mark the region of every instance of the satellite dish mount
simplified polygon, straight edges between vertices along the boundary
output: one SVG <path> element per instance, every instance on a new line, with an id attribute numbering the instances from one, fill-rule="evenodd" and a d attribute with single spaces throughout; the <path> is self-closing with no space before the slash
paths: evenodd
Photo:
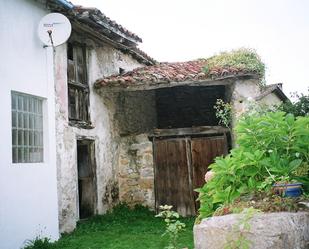
<path id="1" fill-rule="evenodd" d="M 66 42 L 70 36 L 72 28 L 71 29 L 71 24 L 67 17 L 59 13 L 50 13 L 42 18 L 39 23 L 38 30 L 38 35 L 40 40 L 44 43 L 44 47 L 53 47 L 53 48 L 62 44 Z"/>

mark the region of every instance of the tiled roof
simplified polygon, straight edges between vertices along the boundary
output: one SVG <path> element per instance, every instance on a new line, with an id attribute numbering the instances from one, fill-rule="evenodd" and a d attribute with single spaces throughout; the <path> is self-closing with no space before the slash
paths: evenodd
<path id="1" fill-rule="evenodd" d="M 161 63 L 156 65 L 137 68 L 133 70 L 123 74 L 114 75 L 101 79 L 97 80 L 95 84 L 96 87 L 102 87 L 106 86 L 110 87 L 114 86 L 125 87 L 144 84 L 148 84 L 150 85 L 159 83 L 182 82 L 189 82 L 200 81 L 208 79 L 216 79 L 231 76 L 252 75 L 257 73 L 231 67 L 221 68 L 213 68 L 206 73 L 204 69 L 207 64 L 207 59 L 200 59 L 198 60 L 185 62 L 167 63 Z"/>
<path id="2" fill-rule="evenodd" d="M 120 50 L 126 53 L 130 54 L 139 61 L 147 65 L 152 65 L 158 63 L 155 60 L 137 47 L 138 42 L 139 43 L 143 41 L 139 36 L 128 30 L 121 25 L 112 20 L 101 12 L 98 8 L 86 7 L 75 5 L 70 2 L 66 0 L 48 0 L 48 7 L 53 11 L 57 11 L 64 14 L 72 21 L 77 21 L 78 24 L 83 24 L 87 26 L 92 31 L 97 32 L 115 42 Z"/>
<path id="3" fill-rule="evenodd" d="M 113 20 L 112 20 L 100 11 L 99 9 L 95 8 L 79 6 L 75 5 L 73 9 L 77 14 L 77 17 L 86 18 L 88 18 L 107 28 L 109 27 L 113 28 L 120 33 L 121 33 L 137 42 L 142 42 L 142 39 L 138 36 Z"/>
<path id="4" fill-rule="evenodd" d="M 284 93 L 282 90 L 282 83 L 278 83 L 276 84 L 266 85 L 264 89 L 260 95 L 255 98 L 255 100 L 260 100 L 262 99 L 268 95 L 272 93 L 275 93 L 281 101 L 284 101 L 282 102 L 289 100 L 289 99 Z"/>

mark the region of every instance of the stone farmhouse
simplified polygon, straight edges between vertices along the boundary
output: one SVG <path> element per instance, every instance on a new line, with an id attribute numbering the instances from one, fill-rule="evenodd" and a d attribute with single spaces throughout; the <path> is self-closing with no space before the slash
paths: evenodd
<path id="1" fill-rule="evenodd" d="M 0 31 L 2 60 L 0 68 L 2 87 L 0 94 L 1 103 L 0 110 L 3 120 L 0 136 L 2 137 L 0 187 L 0 248 L 20 248 L 26 240 L 41 236 L 57 240 L 61 232 L 69 232 L 74 229 L 78 220 L 104 213 L 121 201 L 130 205 L 141 204 L 156 210 L 160 204 L 171 204 L 183 215 L 194 215 L 197 209 L 195 188 L 201 186 L 206 169 L 216 156 L 226 154 L 233 143 L 229 129 L 218 125 L 213 106 L 218 98 L 231 103 L 237 112 L 243 112 L 248 98 L 270 105 L 287 100 L 279 83 L 262 89 L 259 85 L 260 77 L 256 72 L 219 69 L 206 74 L 203 70 L 206 60 L 172 63 L 159 63 L 137 48 L 142 39 L 107 17 L 99 9 L 76 6 L 65 0 L 12 0 L 2 2 L 0 10 L 1 27 Z M 63 13 L 72 23 L 72 34 L 66 43 L 56 47 L 44 47 L 37 35 L 37 26 L 41 18 L 51 12 Z"/>

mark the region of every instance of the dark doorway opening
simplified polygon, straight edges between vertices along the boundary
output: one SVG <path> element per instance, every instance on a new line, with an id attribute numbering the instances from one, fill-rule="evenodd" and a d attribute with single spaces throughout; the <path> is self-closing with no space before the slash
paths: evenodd
<path id="1" fill-rule="evenodd" d="M 77 140 L 77 155 L 78 177 L 78 183 L 79 215 L 80 219 L 84 219 L 94 215 L 96 210 L 96 199 L 97 194 L 96 187 L 96 175 L 95 152 L 95 144 L 93 140 Z"/>
<path id="2" fill-rule="evenodd" d="M 164 88 L 156 90 L 157 123 L 158 123 L 157 128 L 162 129 L 191 127 L 204 126 L 215 126 L 219 124 L 215 114 L 214 106 L 218 98 L 226 101 L 226 87 L 222 85 L 217 86 L 204 86 L 196 87 L 184 86 L 169 88 Z"/>

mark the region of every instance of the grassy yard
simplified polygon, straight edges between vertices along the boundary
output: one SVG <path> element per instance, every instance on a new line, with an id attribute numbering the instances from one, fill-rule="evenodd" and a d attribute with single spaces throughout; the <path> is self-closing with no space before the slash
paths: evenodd
<path id="1" fill-rule="evenodd" d="M 163 249 L 167 244 L 168 239 L 167 236 L 161 237 L 165 229 L 165 225 L 162 219 L 153 217 L 155 214 L 142 207 L 138 207 L 133 210 L 131 210 L 124 206 L 118 206 L 112 212 L 105 215 L 94 217 L 86 221 L 80 222 L 73 233 L 62 236 L 58 242 L 52 244 L 46 243 L 40 245 L 27 247 L 27 249 Z M 192 231 L 194 220 L 194 218 L 184 218 L 180 220 L 186 224 L 186 230 L 181 233 L 179 240 L 179 248 L 187 247 L 191 249 L 193 248 L 193 238 Z"/>

